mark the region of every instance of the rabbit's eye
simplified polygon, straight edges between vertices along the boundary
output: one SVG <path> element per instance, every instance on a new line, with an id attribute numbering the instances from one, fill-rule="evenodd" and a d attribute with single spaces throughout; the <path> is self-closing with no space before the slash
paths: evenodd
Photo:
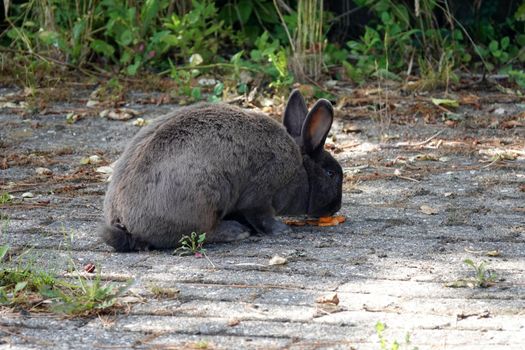
<path id="1" fill-rule="evenodd" d="M 328 177 L 333 177 L 335 174 L 335 172 L 331 170 L 327 169 L 325 169 L 325 172 Z"/>

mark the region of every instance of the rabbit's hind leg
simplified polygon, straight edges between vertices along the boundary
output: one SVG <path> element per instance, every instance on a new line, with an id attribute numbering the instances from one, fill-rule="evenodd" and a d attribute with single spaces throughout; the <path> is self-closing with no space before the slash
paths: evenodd
<path id="1" fill-rule="evenodd" d="M 230 242 L 244 239 L 250 236 L 250 229 L 238 222 L 233 220 L 223 220 L 225 221 L 220 221 L 216 228 L 208 235 L 206 240 L 211 243 L 224 242 Z"/>

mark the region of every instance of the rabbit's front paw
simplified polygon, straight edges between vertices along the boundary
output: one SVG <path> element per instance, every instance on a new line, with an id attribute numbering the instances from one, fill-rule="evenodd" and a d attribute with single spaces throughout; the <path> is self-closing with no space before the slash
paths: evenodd
<path id="1" fill-rule="evenodd" d="M 288 234 L 292 233 L 292 229 L 287 225 L 281 222 L 282 221 L 274 220 L 274 218 L 272 223 L 268 225 L 270 228 L 268 231 L 269 234 L 276 235 Z"/>
<path id="2" fill-rule="evenodd" d="M 288 234 L 292 232 L 291 228 L 283 223 L 277 220 L 272 216 L 263 212 L 261 213 L 257 213 L 250 215 L 245 215 L 245 218 L 250 225 L 260 234 L 279 235 L 284 234 Z"/>

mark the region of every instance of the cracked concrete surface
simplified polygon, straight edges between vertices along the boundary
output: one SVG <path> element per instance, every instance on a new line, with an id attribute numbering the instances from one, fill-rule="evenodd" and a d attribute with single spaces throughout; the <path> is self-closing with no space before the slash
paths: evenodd
<path id="1" fill-rule="evenodd" d="M 351 121 L 366 131 L 359 134 L 344 134 L 341 128 L 350 121 L 340 117 L 335 125 L 336 145 L 351 142 L 358 144 L 336 154 L 348 174 L 341 212 L 348 220 L 336 227 L 293 227 L 293 234 L 285 237 L 255 237 L 238 243 L 207 245 L 209 260 L 175 256 L 168 250 L 127 254 L 115 253 L 95 236 L 106 184 L 92 165 L 80 165 L 80 159 L 97 153 L 108 164 L 116 159 L 126 141 L 139 129 L 130 123 L 89 117 L 69 126 L 63 114 L 22 117 L 5 110 L 0 114 L 1 158 L 7 158 L 8 168 L 0 171 L 0 187 L 18 199 L 0 207 L 6 226 L 0 239 L 15 249 L 32 248 L 31 253 L 43 268 L 64 275 L 71 258 L 78 267 L 93 262 L 107 281 L 134 278 L 131 294 L 137 299 L 125 312 L 90 318 L 65 318 L 58 315 L 21 312 L 11 308 L 0 308 L 0 349 L 168 349 L 191 348 L 226 349 L 381 349 L 374 326 L 379 320 L 387 325 L 385 339 L 402 343 L 409 332 L 411 343 L 405 349 L 522 349 L 525 341 L 525 162 L 523 153 L 514 160 L 481 163 L 480 147 L 439 145 L 434 148 L 388 147 L 379 143 L 373 131 L 378 125 L 367 119 Z M 503 144 L 524 150 L 524 127 L 509 130 L 475 129 L 460 125 L 456 128 L 421 123 L 414 125 L 391 125 L 391 133 L 401 135 L 401 141 L 421 141 L 445 128 L 435 140 L 465 140 L 470 134 L 480 140 L 507 139 Z M 449 283 L 473 277 L 473 270 L 462 261 L 485 261 L 498 278 L 491 288 L 450 288 Z M 135 106 L 149 119 L 174 107 L 166 106 Z M 317 304 L 316 299 L 331 292 L 337 293 L 339 305 Z M 153 286 L 175 290 L 171 297 L 155 297 Z M 274 254 L 288 258 L 287 264 L 271 266 L 267 263 Z M 440 160 L 410 160 L 414 155 L 436 153 Z M 35 175 L 36 166 L 44 166 L 54 171 L 52 176 Z M 438 212 L 431 216 L 420 209 L 425 204 Z M 23 192 L 32 192 L 35 198 L 20 200 Z M 370 147 L 366 152 L 361 146 L 367 141 Z M 509 104 L 506 109 L 519 108 Z"/>

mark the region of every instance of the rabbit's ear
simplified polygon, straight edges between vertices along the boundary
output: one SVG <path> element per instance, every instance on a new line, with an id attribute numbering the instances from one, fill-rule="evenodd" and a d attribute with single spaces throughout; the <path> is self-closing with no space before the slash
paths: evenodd
<path id="1" fill-rule="evenodd" d="M 301 136 L 301 132 L 303 125 L 305 119 L 308 112 L 306 104 L 303 97 L 298 89 L 292 90 L 292 92 L 288 100 L 285 110 L 283 121 L 283 123 L 287 130 L 290 135 L 294 137 L 298 137 Z"/>
<path id="2" fill-rule="evenodd" d="M 303 147 L 308 154 L 312 153 L 323 147 L 327 136 L 332 124 L 333 118 L 333 108 L 330 102 L 325 99 L 319 99 L 308 114 L 302 128 Z"/>

